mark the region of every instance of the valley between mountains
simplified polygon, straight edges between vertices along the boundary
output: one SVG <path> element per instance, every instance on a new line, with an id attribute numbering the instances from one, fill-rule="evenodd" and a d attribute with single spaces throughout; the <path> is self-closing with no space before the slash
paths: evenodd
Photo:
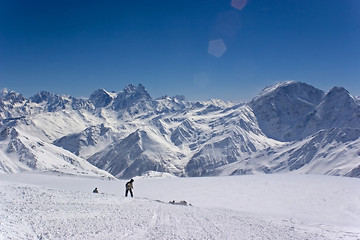
<path id="1" fill-rule="evenodd" d="M 313 174 L 356 177 L 360 177 L 360 100 L 341 87 L 335 87 L 326 92 L 305 83 L 290 81 L 267 87 L 250 101 L 245 103 L 237 103 L 215 100 L 200 102 L 187 101 L 184 96 L 152 98 L 142 85 L 128 85 L 120 92 L 110 92 L 103 89 L 95 90 L 87 100 L 70 96 L 61 96 L 43 91 L 27 99 L 22 94 L 4 89 L 0 94 L 0 173 L 17 173 L 26 171 L 57 172 L 64 174 L 126 179 L 151 173 L 166 174 L 183 177 L 243 175 L 263 173 L 267 174 L 292 172 L 304 174 Z"/>

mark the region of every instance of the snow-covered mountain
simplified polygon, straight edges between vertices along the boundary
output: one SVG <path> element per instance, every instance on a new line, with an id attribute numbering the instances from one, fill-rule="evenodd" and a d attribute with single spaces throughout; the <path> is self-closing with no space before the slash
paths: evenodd
<path id="1" fill-rule="evenodd" d="M 67 151 L 28 133 L 23 131 L 20 127 L 10 126 L 11 124 L 18 125 L 17 120 L 11 120 L 6 128 L 3 125 L 0 135 L 0 171 L 7 173 L 15 173 L 24 171 L 35 170 L 45 172 L 49 171 L 75 175 L 83 175 L 93 177 L 113 178 L 113 176 L 108 173 L 93 166 L 84 159 L 79 157 L 68 151 Z"/>
<path id="2" fill-rule="evenodd" d="M 217 100 L 202 102 L 189 102 L 182 96 L 153 99 L 142 85 L 129 85 L 119 92 L 109 92 L 103 89 L 96 90 L 88 99 L 80 99 L 69 96 L 59 96 L 45 91 L 27 99 L 17 92 L 3 90 L 0 95 L 0 151 L 1 161 L 0 172 L 17 172 L 32 169 L 40 170 L 61 168 L 64 163 L 45 165 L 55 159 L 73 159 L 90 164 L 82 166 L 85 170 L 100 168 L 119 178 L 127 178 L 145 174 L 150 171 L 165 172 L 180 176 L 228 175 L 295 171 L 301 173 L 309 173 L 360 177 L 360 102 L 342 87 L 335 87 L 327 93 L 304 83 L 289 81 L 266 88 L 250 102 L 238 104 Z M 41 165 L 38 159 L 44 159 Z M 45 160 L 42 155 L 48 156 Z"/>
<path id="3" fill-rule="evenodd" d="M 267 136 L 282 141 L 291 141 L 300 140 L 320 130 L 334 128 L 332 127 L 343 128 L 360 128 L 360 102 L 350 95 L 348 91 L 341 87 L 335 87 L 326 93 L 304 83 L 290 82 L 285 82 L 266 89 L 250 102 L 250 105 L 259 122 L 259 126 Z"/>

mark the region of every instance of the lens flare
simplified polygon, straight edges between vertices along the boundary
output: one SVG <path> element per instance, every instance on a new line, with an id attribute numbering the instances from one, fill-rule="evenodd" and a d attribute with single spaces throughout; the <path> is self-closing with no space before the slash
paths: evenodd
<path id="1" fill-rule="evenodd" d="M 194 77 L 194 83 L 197 87 L 202 88 L 202 89 L 207 87 L 208 86 L 210 82 L 209 78 L 207 74 L 203 72 L 199 72 L 201 73 L 196 73 Z"/>
<path id="2" fill-rule="evenodd" d="M 214 27 L 212 29 L 213 39 L 215 39 L 235 36 L 242 26 L 242 24 L 241 20 L 237 11 L 232 10 L 230 11 L 222 12 L 218 14 Z"/>
<path id="3" fill-rule="evenodd" d="M 225 53 L 227 49 L 225 44 L 223 40 L 221 39 L 217 39 L 209 42 L 208 51 L 209 54 L 219 58 Z"/>
<path id="4" fill-rule="evenodd" d="M 231 6 L 239 10 L 241 10 L 246 6 L 247 2 L 247 0 L 232 0 L 231 2 Z"/>

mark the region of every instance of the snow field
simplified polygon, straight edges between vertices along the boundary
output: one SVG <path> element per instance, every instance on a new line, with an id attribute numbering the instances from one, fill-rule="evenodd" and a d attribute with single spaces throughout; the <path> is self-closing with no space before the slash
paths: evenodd
<path id="1" fill-rule="evenodd" d="M 0 175 L 0 239 L 360 239 L 360 200 L 359 179 L 335 177 L 300 175 L 268 175 L 202 178 L 167 178 L 153 179 L 135 178 L 134 187 L 135 198 L 123 198 L 125 180 L 113 181 L 74 177 L 37 174 Z M 184 206 L 168 204 L 172 200 L 178 201 L 185 200 L 193 206 Z M 100 194 L 93 194 L 92 190 L 97 186 Z"/>

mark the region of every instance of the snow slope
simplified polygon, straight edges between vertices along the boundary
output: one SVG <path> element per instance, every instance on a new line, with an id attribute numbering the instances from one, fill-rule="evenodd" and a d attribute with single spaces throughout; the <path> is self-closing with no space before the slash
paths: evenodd
<path id="1" fill-rule="evenodd" d="M 360 179 L 337 177 L 287 174 L 205 178 L 135 178 L 134 187 L 135 198 L 123 198 L 125 180 L 100 180 L 85 178 L 38 174 L 8 174 L 0 176 L 0 239 L 360 239 Z M 192 205 L 187 206 L 168 204 L 172 200 L 178 201 L 185 200 Z M 91 193 L 94 187 L 98 187 L 100 194 Z"/>
<path id="2" fill-rule="evenodd" d="M 188 102 L 183 96 L 165 97 L 153 99 L 142 85 L 129 85 L 121 92 L 109 92 L 103 89 L 96 90 L 88 99 L 80 99 L 69 96 L 60 96 L 46 92 L 42 92 L 28 99 L 15 92 L 3 91 L 0 99 L 0 173 L 15 173 L 25 171 L 42 170 L 67 172 L 74 168 L 86 172 L 94 172 L 94 166 L 108 172 L 118 178 L 126 179 L 144 174 L 148 171 L 166 172 L 178 176 L 191 176 L 238 175 L 260 173 L 277 173 L 290 172 L 360 177 L 360 152 L 357 150 L 360 142 L 360 101 L 343 88 L 334 86 L 329 92 L 325 92 L 305 83 L 290 81 L 266 88 L 249 103 L 236 104 L 217 100 L 202 102 Z"/>
<path id="3" fill-rule="evenodd" d="M 4 128 L 0 133 L 0 159 L 0 172 L 15 173 L 23 171 L 31 171 L 33 170 L 55 172 L 60 172 L 68 174 L 92 176 L 92 177 L 113 178 L 112 175 L 105 171 L 97 168 L 82 158 L 79 157 L 64 149 L 48 143 L 33 135 L 13 127 L 8 128 Z"/>

